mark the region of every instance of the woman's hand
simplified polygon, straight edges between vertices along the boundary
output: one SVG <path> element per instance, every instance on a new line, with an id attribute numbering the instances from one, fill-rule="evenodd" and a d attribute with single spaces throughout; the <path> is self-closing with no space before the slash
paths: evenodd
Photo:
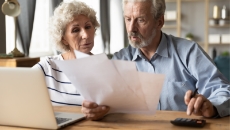
<path id="1" fill-rule="evenodd" d="M 82 110 L 81 108 L 82 113 L 84 113 L 85 114 L 87 119 L 92 120 L 99 120 L 103 118 L 104 116 L 110 109 L 108 106 L 98 105 L 96 103 L 87 101 L 83 101 L 82 106 Z"/>

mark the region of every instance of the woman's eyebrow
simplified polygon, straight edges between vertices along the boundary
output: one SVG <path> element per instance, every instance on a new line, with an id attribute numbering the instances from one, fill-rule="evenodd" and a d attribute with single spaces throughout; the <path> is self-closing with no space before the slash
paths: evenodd
<path id="1" fill-rule="evenodd" d="M 88 21 L 86 22 L 84 23 L 86 24 L 90 22 L 92 21 Z"/>
<path id="2" fill-rule="evenodd" d="M 75 23 L 71 25 L 72 27 L 79 26 L 79 24 Z"/>

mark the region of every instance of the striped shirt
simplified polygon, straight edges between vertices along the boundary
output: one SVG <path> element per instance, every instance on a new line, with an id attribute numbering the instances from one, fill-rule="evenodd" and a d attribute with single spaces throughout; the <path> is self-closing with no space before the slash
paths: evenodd
<path id="1" fill-rule="evenodd" d="M 68 105 L 81 106 L 83 99 L 83 98 L 77 91 L 75 86 L 73 86 L 73 85 L 63 72 L 59 69 L 53 61 L 54 60 L 63 60 L 63 58 L 60 53 L 60 55 L 45 57 L 45 59 L 40 61 L 40 62 L 33 66 L 33 68 L 38 68 L 42 70 L 44 74 L 48 91 L 49 91 L 51 101 L 54 106 L 61 105 Z"/>

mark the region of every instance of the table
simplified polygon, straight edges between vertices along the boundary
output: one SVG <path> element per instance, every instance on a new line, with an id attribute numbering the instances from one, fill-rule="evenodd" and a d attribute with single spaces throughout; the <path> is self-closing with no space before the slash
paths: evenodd
<path id="1" fill-rule="evenodd" d="M 28 57 L 17 57 L 17 58 L 1 59 L 0 60 L 0 67 L 31 67 L 40 61 L 40 57 L 32 57 L 34 58 Z"/>
<path id="2" fill-rule="evenodd" d="M 110 114 L 106 116 L 101 120 L 99 121 L 95 121 L 83 120 L 79 122 L 73 124 L 69 126 L 64 128 L 64 130 L 113 130 L 117 129 L 134 130 L 195 130 L 199 129 L 206 130 L 230 130 L 230 117 L 226 117 L 218 119 L 209 119 L 205 118 L 206 122 L 207 122 L 205 126 L 206 127 L 201 128 L 181 127 L 172 125 L 169 121 L 179 117 L 182 118 L 189 118 L 204 119 L 203 117 L 191 116 L 187 116 L 185 112 L 171 111 L 157 111 L 155 115 L 146 115 L 124 114 Z M 74 107 L 60 106 L 58 107 L 54 107 L 55 112 L 56 111 L 65 112 L 71 112 L 80 113 L 81 111 L 81 107 Z M 32 130 L 28 128 L 18 128 L 14 127 L 0 126 L 0 129 L 9 130 Z"/>

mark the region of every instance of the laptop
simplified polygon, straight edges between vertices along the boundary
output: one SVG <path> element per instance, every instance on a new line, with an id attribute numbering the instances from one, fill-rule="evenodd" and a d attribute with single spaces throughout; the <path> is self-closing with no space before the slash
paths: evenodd
<path id="1" fill-rule="evenodd" d="M 70 113 L 54 112 L 53 109 L 47 87 L 45 82 L 44 75 L 40 69 L 24 68 L 10 68 L 0 67 L 0 125 L 13 126 L 26 127 L 46 129 L 56 129 L 61 128 L 72 123 L 76 122 L 85 118 L 84 114 L 80 113 Z"/>

